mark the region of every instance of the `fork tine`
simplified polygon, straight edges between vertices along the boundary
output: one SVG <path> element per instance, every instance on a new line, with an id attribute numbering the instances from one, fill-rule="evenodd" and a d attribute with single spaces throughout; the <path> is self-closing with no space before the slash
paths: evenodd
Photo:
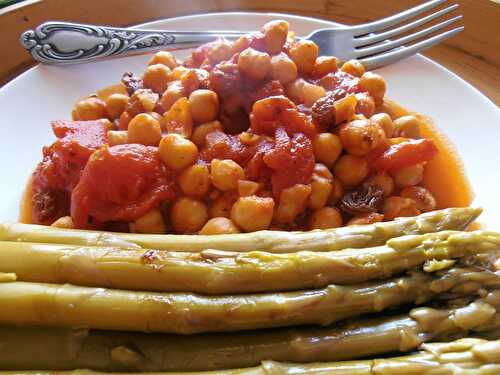
<path id="1" fill-rule="evenodd" d="M 378 55 L 366 58 L 360 60 L 367 70 L 375 69 L 382 66 L 387 65 L 399 60 L 413 55 L 431 47 L 455 35 L 464 30 L 464 27 L 458 27 L 449 31 L 441 33 L 423 41 L 414 44 L 408 47 L 404 47 Z"/>
<path id="2" fill-rule="evenodd" d="M 377 53 L 389 50 L 395 48 L 403 46 L 405 43 L 413 41 L 421 38 L 436 31 L 440 30 L 457 21 L 464 17 L 460 15 L 435 25 L 398 39 L 390 41 L 386 43 L 382 43 L 374 46 L 360 49 L 355 52 L 357 57 L 373 55 Z"/>
<path id="3" fill-rule="evenodd" d="M 349 28 L 353 33 L 354 36 L 359 36 L 367 34 L 381 30 L 386 29 L 390 27 L 412 18 L 426 11 L 434 8 L 447 1 L 448 0 L 432 0 L 415 7 L 389 17 L 376 21 L 368 23 L 350 27 Z"/>
<path id="4" fill-rule="evenodd" d="M 391 37 L 399 35 L 407 31 L 411 30 L 420 26 L 432 20 L 448 13 L 458 8 L 459 7 L 458 3 L 446 8 L 427 16 L 397 28 L 384 32 L 374 35 L 356 38 L 354 40 L 354 44 L 356 47 L 361 46 L 368 45 L 391 38 Z"/>

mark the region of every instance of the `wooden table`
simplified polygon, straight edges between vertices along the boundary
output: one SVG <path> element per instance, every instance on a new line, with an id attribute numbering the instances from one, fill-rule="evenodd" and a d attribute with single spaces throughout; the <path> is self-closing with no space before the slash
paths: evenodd
<path id="1" fill-rule="evenodd" d="M 18 40 L 20 33 L 47 20 L 61 20 L 77 22 L 126 26 L 162 18 L 196 13 L 243 10 L 285 12 L 332 20 L 347 24 L 357 24 L 381 18 L 418 4 L 424 0 L 232 0 L 218 0 L 214 1 L 198 0 L 30 0 L 0 10 L 1 57 L 0 62 L 0 84 L 4 83 L 35 63 L 19 45 Z M 461 6 L 460 11 L 464 16 L 465 32 L 423 53 L 443 65 L 463 78 L 479 89 L 500 106 L 500 39 L 498 35 L 500 20 L 500 0 L 456 0 Z"/>

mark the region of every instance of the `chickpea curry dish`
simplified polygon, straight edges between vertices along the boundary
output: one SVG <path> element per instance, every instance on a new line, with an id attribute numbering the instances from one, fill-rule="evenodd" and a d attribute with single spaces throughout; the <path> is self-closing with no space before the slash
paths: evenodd
<path id="1" fill-rule="evenodd" d="M 52 145 L 43 148 L 43 159 L 33 172 L 25 203 L 29 213 L 23 221 L 60 227 L 146 233 L 226 234 L 264 230 L 309 230 L 388 221 L 401 216 L 413 216 L 439 208 L 468 205 L 470 198 L 451 201 L 435 186 L 439 175 L 430 165 L 448 151 L 429 129 L 422 116 L 406 112 L 385 97 L 386 83 L 379 74 L 368 71 L 356 60 L 341 63 L 333 56 L 320 56 L 316 43 L 297 38 L 289 31 L 287 22 L 278 20 L 265 24 L 261 31 L 243 36 L 234 41 L 219 39 L 199 47 L 182 63 L 170 53 L 162 50 L 153 56 L 142 75 L 126 72 L 120 83 L 81 100 L 74 105 L 71 121 L 58 120 L 51 123 L 56 139 Z"/>

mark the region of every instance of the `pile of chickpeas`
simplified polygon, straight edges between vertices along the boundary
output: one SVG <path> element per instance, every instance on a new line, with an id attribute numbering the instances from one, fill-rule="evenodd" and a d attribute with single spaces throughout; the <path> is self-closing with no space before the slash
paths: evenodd
<path id="1" fill-rule="evenodd" d="M 344 225 L 364 224 L 393 219 L 399 216 L 412 216 L 436 208 L 436 201 L 429 191 L 421 186 L 425 165 L 421 163 L 389 173 L 377 173 L 370 166 L 369 155 L 383 143 L 396 144 L 410 138 L 421 138 L 419 118 L 409 115 L 393 119 L 384 97 L 386 89 L 385 81 L 380 75 L 367 71 L 356 59 L 338 66 L 337 58 L 330 56 L 319 56 L 318 46 L 311 41 L 295 39 L 288 29 L 288 22 L 274 21 L 265 25 L 258 35 L 262 48 L 251 48 L 252 36 L 245 36 L 233 42 L 221 39 L 205 47 L 203 61 L 190 60 L 182 64 L 166 51 L 155 53 L 141 78 L 142 82 L 137 89 L 127 91 L 121 87 L 105 97 L 92 96 L 77 102 L 72 113 L 74 120 L 109 120 L 108 146 L 135 143 L 158 147 L 158 155 L 166 166 L 175 173 L 179 193 L 174 202 L 168 202 L 129 223 L 129 231 L 143 233 L 180 233 L 225 234 L 269 229 L 302 230 L 332 228 Z M 215 66 L 232 67 L 245 79 L 255 82 L 277 81 L 292 104 L 312 122 L 334 121 L 328 126 L 318 125 L 319 131 L 311 139 L 315 162 L 314 170 L 308 183 L 296 184 L 284 189 L 278 197 L 273 196 L 270 183 L 247 178 L 245 166 L 230 159 L 201 160 L 200 154 L 205 146 L 207 138 L 212 132 L 226 132 L 226 126 L 221 119 L 221 113 L 233 113 L 236 99 L 218 92 L 210 84 L 210 72 Z M 382 203 L 374 211 L 354 213 L 342 210 L 342 200 L 347 194 L 368 184 L 376 186 L 384 193 Z M 318 112 L 321 102 L 336 89 L 339 99 L 335 101 L 335 118 L 328 119 L 329 113 Z M 273 138 L 268 135 L 255 134 L 247 129 L 236 134 L 242 144 L 249 145 L 260 137 Z M 339 92 L 337 77 L 343 77 L 361 89 L 352 93 L 345 87 L 346 93 Z"/>

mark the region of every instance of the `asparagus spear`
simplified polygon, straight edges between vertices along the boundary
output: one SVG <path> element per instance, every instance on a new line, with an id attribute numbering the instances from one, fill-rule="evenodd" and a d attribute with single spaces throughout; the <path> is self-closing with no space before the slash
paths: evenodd
<path id="1" fill-rule="evenodd" d="M 431 343 L 422 345 L 418 353 L 401 357 L 344 362 L 322 363 L 316 363 L 304 365 L 280 363 L 272 361 L 263 361 L 261 365 L 254 368 L 205 372 L 177 373 L 170 372 L 166 373 L 149 373 L 153 375 L 260 375 L 316 374 L 335 375 L 345 375 L 418 374 L 422 375 L 441 374 L 459 374 L 462 370 L 471 375 L 492 375 L 500 373 L 500 340 L 492 341 L 468 338 L 445 343 Z M 36 371 L 14 372 L 0 372 L 0 375 L 99 375 L 106 374 L 87 370 L 76 370 L 61 373 Z"/>
<path id="2" fill-rule="evenodd" d="M 500 250 L 500 233 L 479 231 L 473 232 L 460 232 L 445 231 L 436 233 L 400 237 L 389 241 L 387 245 L 373 248 L 349 249 L 327 252 L 314 252 L 304 251 L 286 254 L 276 254 L 257 251 L 242 253 L 207 250 L 197 253 L 175 252 L 105 247 L 82 247 L 70 245 L 39 244 L 20 242 L 0 242 L 0 272 L 16 272 L 19 281 L 54 283 L 69 283 L 77 285 L 133 290 L 193 292 L 208 294 L 221 294 L 295 290 L 324 287 L 329 284 L 352 284 L 390 276 L 396 273 L 420 266 L 426 261 L 452 259 L 474 254 Z"/>
<path id="3" fill-rule="evenodd" d="M 165 334 L 150 334 L 126 332 L 75 330 L 52 328 L 30 328 L 0 327 L 0 369 L 16 369 L 65 370 L 81 368 L 103 371 L 193 371 L 257 366 L 263 360 L 304 362 L 345 360 L 400 351 L 411 351 L 424 342 L 486 330 L 500 329 L 500 291 L 493 291 L 483 298 L 475 301 L 471 310 L 460 307 L 437 310 L 427 307 L 415 308 L 405 315 L 358 319 L 354 322 L 346 322 L 327 328 L 306 327 L 232 333 L 228 334 L 205 334 L 190 336 L 180 336 Z"/>
<path id="4" fill-rule="evenodd" d="M 468 286 L 462 289 L 468 294 L 487 286 L 500 285 L 500 276 L 492 272 L 480 272 L 464 268 L 454 268 L 433 276 L 420 272 L 414 272 L 408 275 L 387 280 L 349 286 L 330 285 L 321 289 L 289 292 L 227 296 L 204 296 L 191 293 L 165 293 L 128 291 L 67 285 L 20 282 L 5 282 L 0 284 L 0 324 L 16 324 L 120 330 L 189 334 L 205 332 L 221 332 L 309 324 L 327 325 L 340 320 L 409 303 L 421 303 L 440 293 L 452 291 L 464 285 Z"/>
<path id="5" fill-rule="evenodd" d="M 459 374 L 463 371 L 470 375 L 492 375 L 500 373 L 500 340 L 491 341 L 467 338 L 445 343 L 435 343 L 423 344 L 418 353 L 401 357 L 344 362 L 318 363 L 304 365 L 280 363 L 272 361 L 264 361 L 260 366 L 246 369 L 226 370 L 207 372 L 185 373 L 150 373 L 150 375 L 242 375 L 283 375 L 310 374 L 345 375 L 418 374 L 422 375 L 441 374 Z M 42 371 L 0 372 L 0 375 L 102 375 L 106 374 L 87 370 L 75 370 L 59 373 Z"/>
<path id="6" fill-rule="evenodd" d="M 84 245 L 129 247 L 194 252 L 209 249 L 213 249 L 233 251 L 245 251 L 258 250 L 276 253 L 286 253 L 304 250 L 313 251 L 330 251 L 348 248 L 359 248 L 382 245 L 391 238 L 408 234 L 420 234 L 445 230 L 464 230 L 481 212 L 480 208 L 452 208 L 426 213 L 416 217 L 402 218 L 388 222 L 305 232 L 265 231 L 244 234 L 204 236 L 200 235 L 148 235 L 60 229 L 52 227 L 14 223 L 8 223 L 0 224 L 0 241 L 14 241 Z"/>
<path id="7" fill-rule="evenodd" d="M 441 374 L 457 374 L 466 373 L 470 375 L 492 375 L 500 373 L 500 340 L 492 341 L 477 339 L 463 339 L 452 342 L 423 344 L 419 353 L 402 357 L 345 362 L 314 364 L 306 365 L 284 364 L 271 361 L 264 361 L 261 366 L 264 375 L 310 374 L 339 375 L 363 375 L 418 374 L 422 375 Z M 249 368 L 249 374 L 253 371 Z"/>

